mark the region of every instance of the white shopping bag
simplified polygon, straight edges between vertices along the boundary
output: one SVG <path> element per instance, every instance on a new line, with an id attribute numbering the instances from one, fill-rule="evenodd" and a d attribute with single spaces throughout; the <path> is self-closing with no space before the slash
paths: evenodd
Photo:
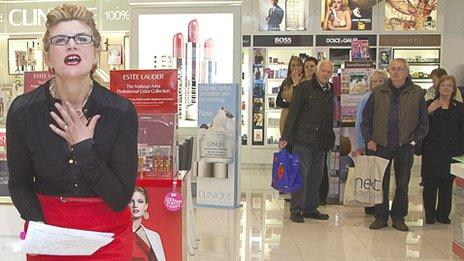
<path id="1" fill-rule="evenodd" d="M 357 156 L 355 159 L 355 175 L 354 179 L 355 199 L 361 203 L 370 204 L 378 204 L 382 203 L 383 199 L 382 183 L 384 174 L 389 162 L 389 160 L 376 156 Z"/>
<path id="2" fill-rule="evenodd" d="M 348 171 L 348 175 L 346 180 L 345 182 L 343 198 L 343 205 L 351 207 L 362 206 L 362 204 L 357 201 L 356 202 L 355 183 L 355 169 L 351 166 Z"/>

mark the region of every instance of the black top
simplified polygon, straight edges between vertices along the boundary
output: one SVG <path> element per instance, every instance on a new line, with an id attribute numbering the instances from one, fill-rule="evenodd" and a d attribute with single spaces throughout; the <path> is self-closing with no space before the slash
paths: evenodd
<path id="1" fill-rule="evenodd" d="M 287 80 L 284 80 L 281 85 L 279 89 L 279 90 L 276 101 L 276 105 L 281 108 L 289 108 L 290 102 L 284 99 L 283 100 L 282 93 L 284 89 L 287 84 L 286 85 Z"/>
<path id="2" fill-rule="evenodd" d="M 93 139 L 88 139 L 77 144 L 70 149 L 66 141 L 53 132 L 49 127 L 50 123 L 56 124 L 50 114 L 52 110 L 60 116 L 53 103 L 61 101 L 52 97 L 49 92 L 49 81 L 31 92 L 21 95 L 14 100 L 9 110 L 7 118 L 7 151 L 9 174 L 9 189 L 13 202 L 23 219 L 27 220 L 40 221 L 44 220 L 41 208 L 36 193 L 55 196 L 78 197 L 100 197 L 113 211 L 120 211 L 128 204 L 134 190 L 137 168 L 137 139 L 138 121 L 135 109 L 130 101 L 115 94 L 94 82 L 92 92 L 83 110 L 88 119 L 97 114 L 101 116 L 97 123 Z"/>
<path id="3" fill-rule="evenodd" d="M 430 124 L 429 132 L 423 142 L 422 147 L 422 159 L 421 176 L 428 178 L 450 178 L 450 165 L 452 161 L 452 157 L 464 154 L 463 153 L 464 137 L 464 105 L 460 102 L 453 99 L 450 103 L 448 109 L 443 109 L 440 107 L 430 114 L 428 115 Z M 431 103 L 437 99 L 432 99 L 427 102 L 427 108 Z"/>

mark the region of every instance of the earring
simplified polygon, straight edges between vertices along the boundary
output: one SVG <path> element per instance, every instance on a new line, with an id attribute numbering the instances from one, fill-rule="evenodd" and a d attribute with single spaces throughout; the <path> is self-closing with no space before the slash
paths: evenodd
<path id="1" fill-rule="evenodd" d="M 145 211 L 143 214 L 143 218 L 146 220 L 150 219 L 149 218 L 149 213 Z"/>
<path id="2" fill-rule="evenodd" d="M 95 72 L 98 66 L 98 63 L 94 63 L 92 66 L 91 73 L 92 74 Z"/>
<path id="3" fill-rule="evenodd" d="M 55 71 L 53 67 L 49 67 L 48 70 L 50 74 L 54 74 L 55 72 Z"/>

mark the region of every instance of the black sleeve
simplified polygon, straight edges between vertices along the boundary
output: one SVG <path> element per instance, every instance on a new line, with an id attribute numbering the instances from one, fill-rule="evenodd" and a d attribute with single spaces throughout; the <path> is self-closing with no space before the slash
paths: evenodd
<path id="1" fill-rule="evenodd" d="M 283 99 L 282 94 L 284 88 L 286 84 L 286 83 L 285 79 L 284 81 L 280 87 L 276 100 L 276 105 L 281 108 L 289 108 L 290 103 Z"/>
<path id="2" fill-rule="evenodd" d="M 21 119 L 19 111 L 15 109 L 15 102 L 13 102 L 7 115 L 6 130 L 8 167 L 9 177 L 8 187 L 13 203 L 20 214 L 21 218 L 27 221 L 44 221 L 44 219 L 40 203 L 33 189 L 34 179 L 34 171 L 31 159 L 27 148 L 22 136 L 21 125 L 20 121 Z"/>
<path id="3" fill-rule="evenodd" d="M 426 136 L 428 132 L 429 128 L 429 122 L 426 104 L 424 97 L 421 96 L 420 99 L 418 111 L 419 120 L 417 126 L 416 124 L 415 133 L 415 137 L 413 141 L 418 142 L 424 139 Z"/>
<path id="4" fill-rule="evenodd" d="M 368 99 L 362 113 L 362 117 L 361 126 L 362 135 L 366 144 L 373 140 L 373 129 L 372 122 L 374 106 L 374 96 L 372 93 Z"/>
<path id="5" fill-rule="evenodd" d="M 92 148 L 93 143 L 93 139 L 86 140 L 73 146 L 73 154 L 82 173 L 85 180 L 96 194 L 104 200 L 113 210 L 118 211 L 122 210 L 129 202 L 133 193 L 137 172 L 137 159 L 138 161 L 137 143 L 138 121 L 135 109 L 130 102 L 129 107 L 122 117 L 122 120 L 119 122 L 118 131 L 117 137 L 111 153 L 111 160 L 109 166 L 102 160 Z"/>
<path id="6" fill-rule="evenodd" d="M 297 123 L 298 117 L 300 112 L 303 108 L 306 96 L 305 93 L 307 86 L 306 84 L 302 84 L 294 90 L 292 98 L 292 102 L 290 103 L 289 110 L 286 120 L 284 129 L 282 139 L 290 143 L 294 143 L 294 128 Z"/>

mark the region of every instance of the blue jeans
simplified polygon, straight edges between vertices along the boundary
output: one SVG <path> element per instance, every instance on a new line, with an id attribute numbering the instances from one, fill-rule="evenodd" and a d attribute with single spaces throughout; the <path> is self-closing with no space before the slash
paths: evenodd
<path id="1" fill-rule="evenodd" d="M 412 165 L 414 160 L 413 154 L 414 150 L 414 146 L 407 144 L 394 149 L 377 145 L 377 152 L 367 151 L 367 155 L 375 155 L 390 160 L 385 172 L 382 185 L 383 191 L 383 201 L 381 204 L 375 205 L 375 218 L 387 221 L 389 214 L 394 221 L 404 221 L 404 217 L 408 215 L 408 191 Z M 394 160 L 395 164 L 394 164 L 396 188 L 391 211 L 389 212 L 389 196 L 390 174 L 392 159 Z"/>
<path id="2" fill-rule="evenodd" d="M 311 212 L 315 210 L 319 203 L 319 189 L 322 181 L 323 171 L 324 171 L 325 151 L 320 148 L 311 148 L 298 145 L 294 145 L 294 152 L 299 155 L 300 165 L 300 174 L 303 182 L 303 186 L 292 194 L 291 198 L 290 211 L 292 213 Z"/>

